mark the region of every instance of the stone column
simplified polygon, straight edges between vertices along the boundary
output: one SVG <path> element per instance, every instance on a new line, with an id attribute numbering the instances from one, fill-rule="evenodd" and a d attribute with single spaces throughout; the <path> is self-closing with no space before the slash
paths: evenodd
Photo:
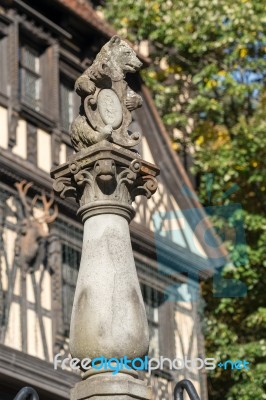
<path id="1" fill-rule="evenodd" d="M 130 360 L 144 357 L 148 352 L 149 342 L 148 325 L 133 256 L 128 225 L 134 216 L 134 209 L 132 203 L 137 195 L 144 195 L 149 198 L 157 189 L 156 177 L 160 171 L 156 166 L 143 160 L 137 152 L 131 149 L 140 139 L 140 135 L 136 133 L 131 134 L 127 129 L 131 121 L 131 111 L 141 105 L 141 97 L 128 88 L 124 79 L 125 73 L 137 70 L 141 65 L 132 49 L 117 37 L 113 37 L 101 50 L 92 66 L 77 80 L 75 87 L 81 98 L 80 114 L 73 123 L 71 136 L 73 145 L 77 153 L 66 163 L 51 170 L 51 176 L 55 179 L 54 189 L 63 198 L 68 195 L 75 197 L 79 204 L 78 213 L 84 224 L 84 230 L 82 255 L 71 320 L 70 335 L 70 350 L 73 357 L 81 360 L 87 358 L 93 359 L 103 357 L 120 359 L 126 356 Z M 150 399 L 151 393 L 145 382 L 139 379 L 137 371 L 124 369 L 115 375 L 109 370 L 91 368 L 83 373 L 83 379 L 72 391 L 71 400 L 105 397 Z"/>

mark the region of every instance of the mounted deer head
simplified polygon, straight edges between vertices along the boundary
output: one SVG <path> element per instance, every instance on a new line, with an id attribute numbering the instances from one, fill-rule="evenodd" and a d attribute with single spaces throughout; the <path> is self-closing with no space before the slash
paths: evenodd
<path id="1" fill-rule="evenodd" d="M 25 179 L 20 182 L 16 182 L 15 187 L 17 188 L 19 197 L 22 207 L 22 215 L 19 236 L 18 241 L 19 261 L 20 259 L 22 273 L 25 278 L 26 272 L 33 272 L 37 270 L 45 258 L 46 241 L 49 233 L 49 225 L 54 222 L 58 214 L 58 209 L 57 205 L 54 205 L 54 209 L 52 213 L 50 213 L 51 208 L 54 203 L 54 194 L 52 191 L 51 196 L 49 201 L 43 191 L 42 195 L 36 195 L 30 203 L 27 198 L 27 193 L 29 189 L 33 184 L 32 182 L 27 182 Z M 37 217 L 34 214 L 34 209 L 37 204 L 38 200 L 41 200 L 43 208 L 43 212 L 41 216 Z"/>

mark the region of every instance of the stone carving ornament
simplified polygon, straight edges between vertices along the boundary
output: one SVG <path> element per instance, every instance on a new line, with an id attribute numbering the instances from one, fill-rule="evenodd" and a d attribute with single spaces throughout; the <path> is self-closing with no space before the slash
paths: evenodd
<path id="1" fill-rule="evenodd" d="M 108 210 L 122 215 L 129 221 L 134 217 L 135 213 L 134 209 L 131 204 L 139 194 L 150 198 L 157 189 L 156 175 L 158 175 L 159 170 L 156 166 L 145 161 L 136 153 L 126 149 L 121 148 L 105 140 L 97 145 L 93 145 L 85 151 L 80 152 L 70 158 L 69 162 L 62 165 L 52 170 L 51 175 L 55 180 L 53 187 L 55 191 L 59 194 L 61 198 L 70 197 L 74 197 L 80 205 L 78 212 L 84 221 L 89 216 L 97 214 L 102 214 Z"/>
<path id="2" fill-rule="evenodd" d="M 75 84 L 75 89 L 77 93 L 81 98 L 80 114 L 71 125 L 71 138 L 73 146 L 76 151 L 86 148 L 103 140 L 107 140 L 126 148 L 130 148 L 136 145 L 140 139 L 140 133 L 132 133 L 127 130 L 131 122 L 131 111 L 141 106 L 142 102 L 141 97 L 129 88 L 125 80 L 126 73 L 131 73 L 135 72 L 140 68 L 142 64 L 131 47 L 127 43 L 115 35 L 101 50 L 93 63 L 77 80 Z"/>

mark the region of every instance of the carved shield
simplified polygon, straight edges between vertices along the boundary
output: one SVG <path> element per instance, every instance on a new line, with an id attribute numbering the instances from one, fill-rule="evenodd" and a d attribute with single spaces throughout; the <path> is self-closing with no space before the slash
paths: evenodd
<path id="1" fill-rule="evenodd" d="M 84 101 L 84 108 L 87 119 L 92 128 L 96 131 L 101 131 L 107 124 L 113 128 L 112 137 L 112 141 L 115 143 L 128 148 L 132 147 L 138 144 L 140 140 L 140 134 L 135 133 L 131 135 L 127 128 L 131 121 L 131 114 L 127 109 L 122 95 L 126 89 L 121 85 L 121 82 L 115 82 L 117 88 L 96 88 L 94 94 L 87 96 Z"/>

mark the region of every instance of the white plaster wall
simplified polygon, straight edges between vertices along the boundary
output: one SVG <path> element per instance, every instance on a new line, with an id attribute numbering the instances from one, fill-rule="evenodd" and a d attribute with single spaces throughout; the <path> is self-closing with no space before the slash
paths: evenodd
<path id="1" fill-rule="evenodd" d="M 4 261 L 2 265 L 2 282 L 3 290 L 7 290 L 8 284 L 7 277 L 10 271 L 10 269 L 13 263 L 14 251 L 15 241 L 16 237 L 16 233 L 13 231 L 9 229 L 5 229 L 3 234 L 3 238 L 5 245 L 7 260 L 7 264 L 5 260 Z"/>
<path id="2" fill-rule="evenodd" d="M 24 317 L 27 322 L 28 337 L 27 338 L 28 353 L 39 358 L 44 359 L 44 355 L 43 346 L 40 329 L 40 322 L 35 310 L 28 309 Z M 9 346 L 18 350 L 22 350 L 21 319 L 21 309 L 19 304 L 13 301 L 11 305 L 5 339 L 5 345 Z M 6 250 L 6 259 L 2 254 L 0 268 L 1 268 L 0 275 L 1 283 L 4 290 L 8 290 L 8 276 L 13 265 L 15 241 L 16 239 L 16 232 L 5 227 L 3 234 L 4 246 Z M 41 305 L 44 310 L 51 311 L 52 305 L 52 286 L 51 276 L 49 272 L 45 269 L 43 276 L 41 296 Z M 48 350 L 49 360 L 52 361 L 53 354 L 52 325 L 52 320 L 50 316 L 43 316 L 42 318 Z M 35 297 L 32 282 L 31 275 L 27 274 L 26 278 L 27 300 L 35 305 Z M 13 291 L 13 294 L 19 296 L 21 292 L 21 276 L 20 269 L 17 268 Z M 38 284 L 44 267 L 42 265 L 39 270 L 35 272 L 36 283 Z M 13 215 L 8 215 L 7 220 L 12 223 L 16 223 L 16 217 Z M 11 196 L 7 201 L 10 208 L 14 211 L 14 207 Z M 35 208 L 35 215 L 40 216 L 42 210 Z"/>
<path id="3" fill-rule="evenodd" d="M 20 314 L 20 306 L 18 303 L 12 302 L 11 304 L 9 318 L 9 322 L 8 327 L 6 333 L 5 341 L 5 345 L 14 348 L 12 349 L 22 350 L 21 336 L 20 331 L 21 333 Z"/>
<path id="4" fill-rule="evenodd" d="M 173 209 L 178 211 L 177 212 L 178 222 L 182 230 L 185 237 L 185 241 L 188 245 L 189 249 L 192 253 L 196 254 L 204 258 L 208 258 L 204 250 L 197 237 L 198 236 L 197 229 L 199 226 L 195 229 L 193 231 L 186 219 L 184 214 L 179 207 L 175 199 L 172 195 L 170 195 L 171 201 L 171 202 L 174 206 Z M 176 240 L 174 234 L 173 241 L 178 243 L 178 242 L 177 238 Z M 188 210 L 185 210 L 185 213 L 190 212 L 189 208 Z M 181 242 L 179 244 L 182 246 Z"/>
<path id="5" fill-rule="evenodd" d="M 27 313 L 27 333 L 28 331 L 27 340 L 28 354 L 43 359 L 45 358 L 43 349 L 41 335 L 39 322 L 35 311 L 28 308 Z"/>
<path id="6" fill-rule="evenodd" d="M 43 349 L 43 345 L 40 330 L 40 323 L 37 315 L 34 310 L 27 310 L 28 339 L 28 352 L 32 355 L 41 358 L 45 358 Z M 43 275 L 41 297 L 41 304 L 42 308 L 51 311 L 51 277 L 48 271 L 45 270 Z M 49 356 L 49 360 L 52 361 L 52 322 L 50 317 L 43 316 L 42 319 L 44 326 L 46 341 L 48 349 Z M 30 302 L 35 303 L 35 298 L 34 291 L 32 283 L 31 275 L 27 273 L 27 300 Z M 39 284 L 42 271 L 44 267 L 43 264 L 40 269 L 35 272 L 35 277 L 37 285 Z"/>
<path id="7" fill-rule="evenodd" d="M 51 302 L 52 294 L 51 287 L 52 283 L 51 280 L 51 276 L 47 270 L 45 270 L 44 273 L 43 281 L 42 286 L 44 289 L 41 294 L 41 303 L 42 307 L 48 310 L 51 310 L 52 306 Z"/>
<path id="8" fill-rule="evenodd" d="M 0 106 L 0 147 L 7 149 L 8 147 L 8 112 L 6 108 Z"/>
<path id="9" fill-rule="evenodd" d="M 154 159 L 150 150 L 147 140 L 143 135 L 142 137 L 142 158 L 146 161 L 155 164 Z"/>
<path id="10" fill-rule="evenodd" d="M 66 144 L 62 143 L 61 143 L 60 147 L 59 158 L 59 163 L 62 164 L 66 162 L 67 157 Z"/>
<path id="11" fill-rule="evenodd" d="M 193 316 L 192 303 L 188 301 L 186 302 L 178 302 L 178 309 L 175 313 L 175 321 L 177 329 L 175 331 L 175 338 L 176 358 L 184 359 L 186 355 L 188 360 L 192 360 L 199 357 L 198 352 L 198 347 L 196 330 L 194 328 L 194 324 L 195 322 Z M 191 379 L 198 393 L 200 393 L 200 383 L 199 372 L 196 368 L 191 370 L 186 369 L 182 376 L 182 370 L 179 376 L 180 381 L 183 378 Z"/>
<path id="12" fill-rule="evenodd" d="M 38 128 L 37 133 L 37 163 L 38 167 L 45 171 L 49 173 L 51 168 L 52 163 L 51 160 L 51 135 L 47 132 L 44 131 Z"/>
<path id="13" fill-rule="evenodd" d="M 27 124 L 25 120 L 21 119 L 18 122 L 18 124 L 16 132 L 16 145 L 12 148 L 13 153 L 25 159 L 27 158 Z"/>
<path id="14" fill-rule="evenodd" d="M 134 206 L 135 210 L 138 205 L 138 211 L 135 216 L 134 221 L 135 222 L 140 224 L 144 224 L 145 220 L 144 219 L 144 205 L 145 204 L 141 203 L 141 197 L 137 197 L 135 203 L 133 203 L 133 208 Z"/>
<path id="15" fill-rule="evenodd" d="M 153 219 L 154 215 L 158 221 L 158 226 L 160 226 L 159 221 L 163 221 L 160 235 L 167 237 L 175 243 L 187 249 L 193 253 L 203 258 L 207 258 L 206 253 L 198 239 L 198 231 L 200 227 L 200 222 L 194 230 L 191 228 L 186 218 L 186 213 L 193 212 L 195 210 L 181 210 L 173 195 L 167 191 L 164 185 L 159 181 L 157 190 L 152 197 L 147 203 L 143 202 L 138 211 L 134 220 L 139 223 L 147 227 L 153 232 L 155 228 Z M 146 138 L 143 136 L 142 143 L 142 156 L 147 162 L 155 163 L 153 156 Z M 139 204 L 140 200 L 137 198 L 135 206 Z"/>
<path id="16" fill-rule="evenodd" d="M 32 282 L 30 274 L 27 274 L 26 279 L 27 295 L 27 301 L 34 303 L 35 302 L 35 298 L 34 293 Z"/>
<path id="17" fill-rule="evenodd" d="M 42 339 L 40 328 L 39 318 L 34 310 L 28 309 L 27 312 L 27 329 L 28 333 L 27 338 L 28 354 L 45 360 L 45 357 Z M 53 357 L 52 344 L 52 322 L 50 318 L 43 316 L 42 321 L 43 319 L 44 330 L 47 344 L 49 361 L 52 361 Z"/>
<path id="18" fill-rule="evenodd" d="M 9 317 L 9 321 L 7 329 L 4 344 L 18 350 L 22 350 L 21 343 L 21 333 L 20 314 L 20 306 L 17 302 L 12 302 L 10 308 Z M 1 274 L 0 274 L 3 290 L 8 290 L 8 277 L 11 269 L 13 265 L 14 252 L 16 233 L 10 229 L 5 228 L 3 234 L 3 238 L 5 245 L 7 259 L 7 263 L 4 256 L 1 261 Z M 21 270 L 17 269 L 14 285 L 13 291 L 14 295 L 20 295 L 20 271 Z"/>

